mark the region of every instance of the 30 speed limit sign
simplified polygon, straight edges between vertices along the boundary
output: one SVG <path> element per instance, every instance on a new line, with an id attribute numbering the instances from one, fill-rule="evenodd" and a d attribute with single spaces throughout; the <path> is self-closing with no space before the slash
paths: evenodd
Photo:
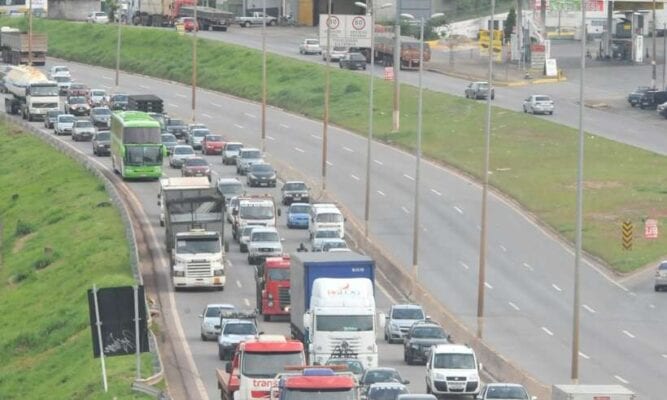
<path id="1" fill-rule="evenodd" d="M 327 19 L 327 26 L 331 29 L 337 29 L 340 25 L 340 21 L 338 17 L 336 16 L 332 16 L 328 18 Z"/>

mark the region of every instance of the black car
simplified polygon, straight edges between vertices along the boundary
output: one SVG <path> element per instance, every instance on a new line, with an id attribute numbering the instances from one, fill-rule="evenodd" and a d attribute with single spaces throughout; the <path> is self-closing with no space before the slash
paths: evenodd
<path id="1" fill-rule="evenodd" d="M 187 126 L 183 120 L 171 118 L 167 120 L 166 127 L 166 132 L 175 135 L 179 139 L 183 139 L 187 132 Z"/>
<path id="2" fill-rule="evenodd" d="M 445 344 L 450 343 L 451 338 L 444 330 L 441 326 L 436 323 L 429 321 L 421 321 L 413 324 L 406 335 L 404 342 L 404 361 L 410 366 L 418 361 L 426 363 L 431 346 L 441 344 Z"/>
<path id="3" fill-rule="evenodd" d="M 111 119 L 112 111 L 107 107 L 94 107 L 90 112 L 90 117 L 92 122 L 94 126 L 99 127 L 110 128 L 111 124 Z"/>
<path id="4" fill-rule="evenodd" d="M 128 95 L 124 94 L 116 94 L 111 96 L 110 101 L 110 106 L 112 110 L 126 110 L 128 105 Z"/>
<path id="5" fill-rule="evenodd" d="M 339 62 L 340 69 L 346 68 L 344 69 L 361 69 L 365 70 L 367 62 L 366 58 L 363 54 L 359 53 L 348 53 L 342 57 Z"/>
<path id="6" fill-rule="evenodd" d="M 175 136 L 171 134 L 162 134 L 161 137 L 162 144 L 166 147 L 167 151 L 167 153 L 169 156 L 172 152 L 175 146 L 179 143 Z"/>
<path id="7" fill-rule="evenodd" d="M 649 88 L 651 87 L 643 86 L 639 86 L 639 87 L 629 94 L 627 99 L 631 106 L 634 107 L 639 104 L 640 104 L 642 96 L 651 89 Z"/>
<path id="8" fill-rule="evenodd" d="M 359 380 L 359 385 L 361 389 L 362 397 L 365 397 L 370 386 L 375 383 L 388 382 L 397 382 L 406 385 L 411 382 L 402 378 L 400 374 L 395 368 L 385 367 L 376 367 L 374 368 L 369 368 L 365 370 L 362 376 Z"/>
<path id="9" fill-rule="evenodd" d="M 292 202 L 309 203 L 310 199 L 310 193 L 309 189 L 304 182 L 300 181 L 288 181 L 281 187 L 282 203 L 284 205 L 290 205 Z"/>
<path id="10" fill-rule="evenodd" d="M 667 91 L 649 90 L 643 94 L 640 100 L 639 105 L 641 109 L 651 108 L 652 109 L 656 109 L 658 105 L 667 102 Z"/>
<path id="11" fill-rule="evenodd" d="M 251 165 L 248 171 L 247 176 L 247 182 L 248 186 L 252 187 L 259 186 L 265 186 L 276 187 L 276 172 L 273 167 L 269 164 L 261 163 L 263 164 L 255 164 Z"/>
<path id="12" fill-rule="evenodd" d="M 93 154 L 97 156 L 110 155 L 110 147 L 111 143 L 110 136 L 110 131 L 100 131 L 95 134 L 92 140 L 92 144 Z"/>
<path id="13" fill-rule="evenodd" d="M 58 115 L 61 115 L 65 113 L 61 111 L 55 111 L 51 110 L 53 111 L 48 111 L 44 119 L 44 127 L 48 129 L 52 129 L 54 128 L 54 124 L 56 120 Z"/>

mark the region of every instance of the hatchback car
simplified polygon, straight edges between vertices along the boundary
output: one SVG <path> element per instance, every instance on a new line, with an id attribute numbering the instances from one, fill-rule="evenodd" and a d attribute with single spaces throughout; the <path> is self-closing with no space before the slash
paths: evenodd
<path id="1" fill-rule="evenodd" d="M 287 211 L 287 227 L 290 229 L 298 228 L 303 229 L 307 229 L 309 225 L 310 205 L 306 203 L 291 203 Z"/>
<path id="2" fill-rule="evenodd" d="M 85 84 L 81 83 L 72 83 L 68 91 L 68 96 L 80 96 L 87 97 L 89 93 L 89 89 Z"/>
<path id="3" fill-rule="evenodd" d="M 187 32 L 191 32 L 197 30 L 198 32 L 199 28 L 198 25 L 194 19 L 195 18 L 189 17 L 183 17 L 179 19 L 178 23 L 182 24 L 183 25 L 183 29 Z"/>
<path id="4" fill-rule="evenodd" d="M 367 395 L 370 386 L 377 383 L 388 382 L 396 382 L 405 385 L 410 384 L 409 380 L 403 379 L 400 374 L 395 368 L 385 367 L 375 367 L 366 369 L 359 381 L 362 396 Z"/>
<path id="5" fill-rule="evenodd" d="M 386 316 L 384 335 L 384 340 L 390 343 L 397 341 L 402 342 L 410 327 L 416 322 L 425 320 L 426 316 L 421 306 L 414 304 L 396 304 L 391 306 L 391 307 Z"/>
<path id="6" fill-rule="evenodd" d="M 179 139 L 183 139 L 187 132 L 187 127 L 184 121 L 179 119 L 171 118 L 166 122 L 166 129 L 167 133 L 170 133 L 174 135 Z"/>
<path id="7" fill-rule="evenodd" d="M 218 354 L 220 360 L 226 360 L 231 359 L 238 344 L 242 342 L 253 338 L 258 334 L 256 325 L 254 321 L 247 319 L 226 319 L 221 328 L 220 334 L 218 337 Z"/>
<path id="8" fill-rule="evenodd" d="M 546 95 L 533 95 L 524 100 L 523 106 L 524 113 L 528 113 L 535 114 L 539 113 L 544 114 L 548 114 L 552 115 L 554 111 L 554 102 L 550 96 Z"/>
<path id="9" fill-rule="evenodd" d="M 88 120 L 78 120 L 74 122 L 71 136 L 72 140 L 77 141 L 91 141 L 96 132 L 96 130 L 92 123 Z"/>
<path id="10" fill-rule="evenodd" d="M 220 178 L 217 183 L 217 187 L 218 191 L 223 197 L 226 205 L 230 202 L 232 198 L 241 195 L 243 192 L 243 186 L 240 180 L 236 178 Z"/>
<path id="11" fill-rule="evenodd" d="M 494 88 L 490 86 L 488 82 L 484 81 L 478 82 L 472 82 L 466 87 L 465 92 L 465 97 L 472 99 L 486 99 L 489 95 L 492 101 L 495 97 L 495 92 Z"/>
<path id="12" fill-rule="evenodd" d="M 326 61 L 328 55 L 330 59 L 330 61 L 338 61 L 348 52 L 348 48 L 346 47 L 334 46 L 330 54 L 328 50 L 324 49 L 322 53 L 322 57 L 323 61 Z"/>
<path id="13" fill-rule="evenodd" d="M 44 127 L 48 129 L 53 129 L 58 116 L 63 114 L 65 113 L 61 111 L 51 110 L 46 113 L 44 120 Z"/>
<path id="14" fill-rule="evenodd" d="M 89 103 L 92 107 L 96 107 L 107 104 L 107 94 L 105 90 L 103 89 L 91 89 L 89 93 Z"/>
<path id="15" fill-rule="evenodd" d="M 68 91 L 72 84 L 72 79 L 68 76 L 56 76 L 51 79 L 56 82 L 57 82 L 59 90 L 59 94 L 62 95 L 67 95 Z"/>
<path id="16" fill-rule="evenodd" d="M 234 164 L 236 163 L 236 159 L 239 153 L 240 149 L 243 149 L 243 144 L 239 142 L 226 142 L 223 148 L 222 153 L 222 161 L 223 165 Z"/>
<path id="17" fill-rule="evenodd" d="M 171 134 L 162 134 L 161 136 L 161 140 L 162 144 L 166 147 L 168 155 L 172 154 L 174 147 L 179 143 L 175 136 Z"/>
<path id="18" fill-rule="evenodd" d="M 259 163 L 263 163 L 263 158 L 262 153 L 259 149 L 253 148 L 243 148 L 239 150 L 238 155 L 236 159 L 237 170 L 237 174 L 244 175 L 249 171 L 251 165 Z"/>
<path id="19" fill-rule="evenodd" d="M 306 54 L 304 55 L 313 54 L 322 54 L 322 50 L 318 39 L 304 39 L 304 41 L 300 44 L 299 49 L 300 54 Z"/>
<path id="20" fill-rule="evenodd" d="M 209 134 L 204 137 L 201 143 L 201 150 L 204 155 L 217 154 L 221 154 L 223 149 L 224 143 L 223 139 L 221 135 Z"/>
<path id="21" fill-rule="evenodd" d="M 361 69 L 366 70 L 367 59 L 363 54 L 359 53 L 347 53 L 340 59 L 339 64 L 340 69 L 351 69 L 349 70 L 357 69 Z"/>
<path id="22" fill-rule="evenodd" d="M 113 110 L 126 110 L 128 105 L 128 95 L 124 94 L 115 94 L 110 97 L 110 108 Z"/>
<path id="23" fill-rule="evenodd" d="M 484 400 L 526 400 L 537 399 L 534 397 L 530 397 L 526 389 L 521 384 L 507 383 L 488 383 L 480 393 L 477 399 Z"/>
<path id="24" fill-rule="evenodd" d="M 211 169 L 209 164 L 207 160 L 199 157 L 193 157 L 185 159 L 182 166 L 181 171 L 182 176 L 187 177 L 197 177 L 199 176 L 206 177 L 211 181 Z"/>
<path id="25" fill-rule="evenodd" d="M 191 146 L 187 145 L 175 145 L 169 159 L 169 165 L 174 168 L 181 168 L 185 160 L 196 156 L 194 150 Z"/>
<path id="26" fill-rule="evenodd" d="M 90 106 L 84 96 L 72 96 L 68 98 L 67 103 L 65 107 L 65 111 L 70 114 L 77 116 L 88 116 L 90 112 Z"/>
<path id="27" fill-rule="evenodd" d="M 208 304 L 199 316 L 201 320 L 200 327 L 200 336 L 202 341 L 216 339 L 221 330 L 215 326 L 220 324 L 220 316 L 222 311 L 233 311 L 237 308 L 231 304 Z"/>
<path id="28" fill-rule="evenodd" d="M 272 187 L 276 187 L 276 171 L 270 164 L 258 163 L 250 166 L 247 173 L 247 185 L 250 187 L 263 186 Z"/>
<path id="29" fill-rule="evenodd" d="M 96 127 L 101 127 L 110 128 L 111 124 L 111 118 L 112 112 L 108 107 L 104 106 L 105 107 L 96 107 L 90 110 L 90 116 L 91 120 Z"/>
<path id="30" fill-rule="evenodd" d="M 246 226 L 242 229 L 238 240 L 239 240 L 240 252 L 243 253 L 247 253 L 248 251 L 248 243 L 253 229 L 257 227 L 258 226 L 254 226 L 250 225 L 251 226 Z"/>
<path id="31" fill-rule="evenodd" d="M 404 361 L 409 365 L 421 362 L 425 363 L 428 358 L 429 352 L 432 346 L 442 344 L 446 344 L 451 342 L 451 338 L 444 330 L 441 326 L 431 321 L 415 322 L 406 335 L 404 345 Z"/>
<path id="32" fill-rule="evenodd" d="M 658 267 L 656 272 L 655 279 L 654 288 L 656 292 L 661 290 L 667 286 L 667 261 L 663 261 Z"/>
<path id="33" fill-rule="evenodd" d="M 54 133 L 57 135 L 67 135 L 72 133 L 72 129 L 75 121 L 76 121 L 76 117 L 71 114 L 60 114 L 57 118 L 54 124 Z"/>
<path id="34" fill-rule="evenodd" d="M 104 12 L 90 12 L 85 20 L 90 23 L 96 23 L 105 24 L 109 23 L 109 19 L 108 15 Z"/>
<path id="35" fill-rule="evenodd" d="M 320 229 L 315 232 L 311 241 L 311 251 L 317 252 L 318 251 L 322 251 L 324 244 L 330 241 L 336 240 L 340 239 L 340 230 L 332 228 L 327 229 Z"/>
<path id="36" fill-rule="evenodd" d="M 371 385 L 366 393 L 366 400 L 394 400 L 401 394 L 408 394 L 409 391 L 405 385 L 401 383 L 395 382 L 383 382 L 379 383 L 375 383 Z"/>
<path id="37" fill-rule="evenodd" d="M 97 156 L 110 155 L 110 144 L 111 146 L 110 131 L 100 131 L 95 134 L 92 140 L 92 146 L 93 154 Z"/>
<path id="38" fill-rule="evenodd" d="M 211 133 L 208 129 L 204 128 L 198 128 L 192 130 L 188 135 L 186 141 L 189 144 L 195 149 L 202 149 L 202 143 L 205 137 Z"/>

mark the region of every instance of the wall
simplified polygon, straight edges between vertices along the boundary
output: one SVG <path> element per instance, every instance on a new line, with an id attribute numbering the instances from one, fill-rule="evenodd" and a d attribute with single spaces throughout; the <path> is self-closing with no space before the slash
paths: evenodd
<path id="1" fill-rule="evenodd" d="M 48 18 L 56 19 L 79 20 L 85 20 L 88 14 L 92 11 L 101 11 L 101 0 L 48 0 Z"/>

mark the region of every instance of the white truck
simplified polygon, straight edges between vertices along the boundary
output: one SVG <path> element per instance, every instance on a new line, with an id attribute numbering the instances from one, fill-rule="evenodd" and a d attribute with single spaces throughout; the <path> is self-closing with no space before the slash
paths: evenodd
<path id="1" fill-rule="evenodd" d="M 280 209 L 276 207 L 274 199 L 268 194 L 263 196 L 241 196 L 237 198 L 238 202 L 238 207 L 233 210 L 233 214 L 232 231 L 234 239 L 238 239 L 241 232 L 247 225 L 251 225 L 267 227 L 276 227 L 276 214 L 280 217 Z"/>
<path id="2" fill-rule="evenodd" d="M 9 114 L 21 114 L 23 118 L 31 121 L 38 118 L 44 119 L 48 111 L 60 111 L 61 107 L 58 82 L 51 81 L 39 70 L 30 66 L 17 66 L 10 68 L 4 78 L 4 84 L 8 93 L 5 98 L 5 111 Z"/>
<path id="3" fill-rule="evenodd" d="M 264 12 L 252 12 L 250 16 L 237 17 L 234 22 L 238 23 L 241 27 L 248 27 L 252 25 L 262 25 L 266 20 L 266 25 L 269 26 L 275 25 L 277 22 L 277 18 L 269 15 L 264 15 Z"/>
<path id="4" fill-rule="evenodd" d="M 638 399 L 637 395 L 628 389 L 620 385 L 552 385 L 552 400 L 634 400 Z"/>
<path id="5" fill-rule="evenodd" d="M 162 210 L 162 218 L 166 229 L 165 236 L 166 247 L 171 256 L 172 280 L 175 289 L 190 287 L 208 287 L 223 290 L 226 282 L 224 262 L 225 248 L 222 244 L 224 233 L 224 200 L 215 187 L 211 186 L 206 177 L 172 177 L 161 180 L 161 189 L 158 195 L 158 203 Z"/>

